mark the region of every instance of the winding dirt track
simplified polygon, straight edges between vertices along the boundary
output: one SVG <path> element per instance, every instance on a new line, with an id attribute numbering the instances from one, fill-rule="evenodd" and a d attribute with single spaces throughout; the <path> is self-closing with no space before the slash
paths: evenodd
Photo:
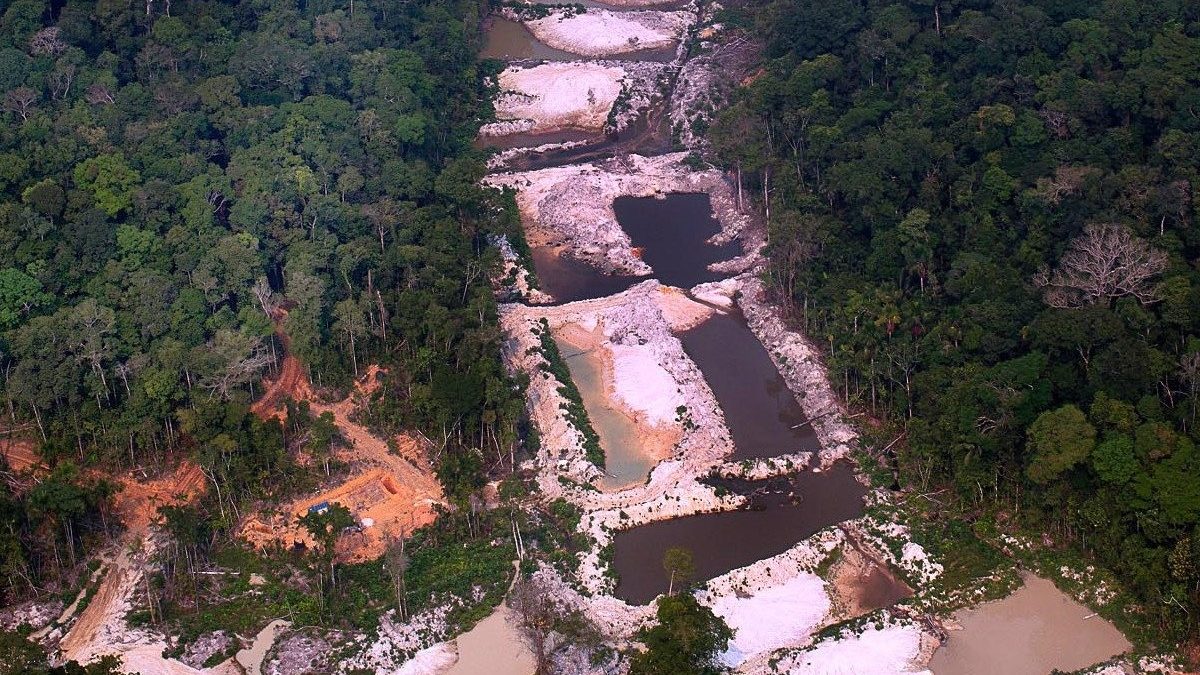
<path id="1" fill-rule="evenodd" d="M 408 434 L 394 437 L 394 452 L 388 442 L 354 419 L 357 412 L 379 388 L 383 370 L 378 365 L 370 365 L 349 396 L 334 403 L 320 403 L 300 361 L 290 353 L 290 341 L 282 329 L 279 317 L 276 333 L 287 352 L 276 377 L 264 382 L 265 392 L 251 407 L 251 411 L 263 419 L 286 416 L 285 400 L 307 401 L 313 415 L 330 412 L 346 444 L 336 451 L 337 458 L 352 467 L 345 481 L 318 494 L 300 498 L 283 507 L 277 516 L 252 516 L 243 525 L 240 536 L 261 548 L 276 543 L 288 546 L 300 543 L 310 547 L 316 545 L 310 534 L 295 521 L 312 506 L 322 502 L 339 503 L 347 507 L 359 522 L 369 520 L 372 524 L 356 534 L 343 537 L 338 546 L 338 559 L 356 562 L 377 558 L 384 552 L 389 536 L 408 533 L 436 519 L 436 506 L 444 503 L 441 487 L 428 460 L 428 444 Z"/>
<path id="2" fill-rule="evenodd" d="M 124 616 L 143 579 L 143 562 L 154 553 L 156 545 L 150 534 L 150 526 L 162 506 L 188 503 L 205 491 L 205 477 L 199 466 L 188 459 L 179 464 L 174 472 L 160 478 L 149 480 L 128 475 L 118 478 L 121 488 L 116 499 L 116 509 L 127 530 L 105 562 L 106 570 L 95 594 L 58 646 L 63 659 L 85 662 L 98 655 L 126 651 L 121 643 L 128 631 Z M 184 673 L 197 672 L 175 662 L 160 658 L 152 664 L 132 664 L 127 660 L 126 667 L 135 667 L 136 672 L 145 672 L 152 666 L 156 672 Z"/>

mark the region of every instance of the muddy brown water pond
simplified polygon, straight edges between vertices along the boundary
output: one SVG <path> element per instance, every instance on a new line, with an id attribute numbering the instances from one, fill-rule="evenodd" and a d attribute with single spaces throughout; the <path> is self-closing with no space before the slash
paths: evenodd
<path id="1" fill-rule="evenodd" d="M 1064 593 L 1048 580 L 1027 574 L 1022 587 L 1006 598 L 957 613 L 954 618 L 962 625 L 962 630 L 949 632 L 949 638 L 934 654 L 929 666 L 935 675 L 1041 675 L 1053 671 L 1075 671 L 1106 660 L 1131 648 L 1129 641 L 1110 623 Z"/>
<path id="2" fill-rule="evenodd" d="M 746 481 L 740 489 L 757 490 L 752 509 L 695 515 L 651 523 L 617 533 L 614 538 L 614 568 L 619 578 L 615 596 L 635 604 L 646 604 L 668 589 L 669 578 L 662 565 L 663 554 L 670 547 L 684 547 L 693 553 L 696 572 L 694 581 L 701 582 L 782 552 L 825 527 L 861 516 L 867 489 L 856 480 L 849 464 L 840 463 L 823 472 L 804 471 L 788 482 Z"/>
<path id="3" fill-rule="evenodd" d="M 654 276 L 664 284 L 685 288 L 725 278 L 729 274 L 710 271 L 708 265 L 731 259 L 743 254 L 741 243 L 737 239 L 723 244 L 713 244 L 708 241 L 722 230 L 714 215 L 709 195 L 702 193 L 673 193 L 661 198 L 649 197 L 620 197 L 614 200 L 613 207 L 618 222 L 629 236 L 633 246 L 642 250 L 642 258 L 654 271 Z"/>
<path id="4" fill-rule="evenodd" d="M 803 451 L 819 451 L 821 445 L 795 397 L 778 371 L 766 350 L 749 328 L 739 313 L 715 314 L 697 326 L 678 335 L 685 351 L 701 371 L 713 392 L 723 412 L 735 447 L 734 460 L 769 457 Z"/>
<path id="5" fill-rule="evenodd" d="M 504 60 L 543 60 L 560 61 L 577 60 L 578 56 L 549 46 L 537 40 L 523 24 L 498 16 L 494 16 L 488 19 L 488 24 L 485 30 L 485 43 L 480 57 Z"/>

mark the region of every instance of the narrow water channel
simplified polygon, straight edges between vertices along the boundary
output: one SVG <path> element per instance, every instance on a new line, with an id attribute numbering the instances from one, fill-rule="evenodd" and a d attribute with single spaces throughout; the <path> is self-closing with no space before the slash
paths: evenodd
<path id="1" fill-rule="evenodd" d="M 669 577 L 662 565 L 663 555 L 668 548 L 684 547 L 693 553 L 696 571 L 695 582 L 701 582 L 782 552 L 825 527 L 860 516 L 863 511 L 863 498 L 867 491 L 854 477 L 853 469 L 848 464 L 838 464 L 828 470 L 818 473 L 807 471 L 797 475 L 787 490 L 774 490 L 756 497 L 755 509 L 696 515 L 651 523 L 617 533 L 614 538 L 614 567 L 619 579 L 614 595 L 631 603 L 646 604 L 668 589 Z M 767 488 L 766 481 L 749 484 Z"/>
<path id="2" fill-rule="evenodd" d="M 685 351 L 702 372 L 723 411 L 736 449 L 732 459 L 770 457 L 802 451 L 816 451 L 820 449 L 819 441 L 793 394 L 771 360 L 770 356 L 739 314 L 716 314 L 697 326 L 679 335 Z"/>

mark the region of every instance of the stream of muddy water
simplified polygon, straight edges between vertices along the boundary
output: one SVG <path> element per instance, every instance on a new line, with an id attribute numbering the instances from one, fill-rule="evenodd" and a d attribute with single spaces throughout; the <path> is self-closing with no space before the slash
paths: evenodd
<path id="1" fill-rule="evenodd" d="M 766 350 L 738 313 L 714 315 L 697 326 L 679 335 L 685 351 L 703 374 L 721 407 L 735 446 L 734 460 L 769 457 L 804 451 L 820 451 L 820 444 L 795 397 L 779 373 Z"/>
<path id="2" fill-rule="evenodd" d="M 824 472 L 801 472 L 783 487 L 776 487 L 765 481 L 747 482 L 746 489 L 761 490 L 752 500 L 752 507 L 744 510 L 694 515 L 652 523 L 617 533 L 614 538 L 614 566 L 619 579 L 614 595 L 631 603 L 646 604 L 668 589 L 669 577 L 661 564 L 667 548 L 681 547 L 692 551 L 696 572 L 694 581 L 701 582 L 782 552 L 829 525 L 858 517 L 862 514 L 866 488 L 859 483 L 850 465 L 839 463 Z"/>

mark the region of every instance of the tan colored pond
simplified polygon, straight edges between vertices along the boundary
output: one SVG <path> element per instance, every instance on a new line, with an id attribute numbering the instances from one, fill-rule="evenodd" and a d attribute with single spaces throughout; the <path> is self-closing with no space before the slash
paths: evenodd
<path id="1" fill-rule="evenodd" d="M 509 621 L 510 610 L 502 604 L 491 615 L 481 621 L 471 630 L 457 638 L 459 659 L 444 675 L 531 675 L 535 669 L 534 657 L 519 640 L 514 628 Z"/>
<path id="2" fill-rule="evenodd" d="M 1073 671 L 1104 661 L 1130 649 L 1131 644 L 1114 626 L 1062 592 L 1051 581 L 1027 574 L 1024 585 L 1007 598 L 956 613 L 955 620 L 963 626 L 961 631 L 952 631 L 947 642 L 936 651 L 929 666 L 935 675 L 1044 675 L 1054 670 Z"/>
<path id="3" fill-rule="evenodd" d="M 599 438 L 605 457 L 605 476 L 598 481 L 598 486 L 605 490 L 620 490 L 646 481 L 661 453 L 651 451 L 645 446 L 650 443 L 649 437 L 628 412 L 614 402 L 608 383 L 612 378 L 610 364 L 606 363 L 597 339 L 581 330 L 559 332 L 555 338 L 576 386 L 579 390 L 590 421 Z"/>

